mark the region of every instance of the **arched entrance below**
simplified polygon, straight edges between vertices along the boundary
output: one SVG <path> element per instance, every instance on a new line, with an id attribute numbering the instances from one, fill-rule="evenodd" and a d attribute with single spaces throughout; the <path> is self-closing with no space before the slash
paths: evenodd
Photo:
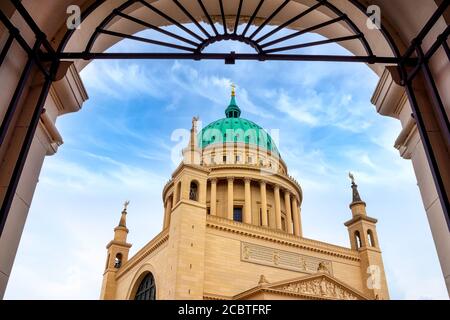
<path id="1" fill-rule="evenodd" d="M 206 0 L 194 2 L 161 0 L 157 1 L 48 1 L 44 3 L 32 1 L 7 1 L 1 4 L 1 34 L 0 73 L 4 95 L 0 100 L 2 123 L 0 131 L 0 156 L 2 160 L 0 177 L 2 194 L 0 247 L 2 267 L 0 293 L 4 291 L 42 163 L 45 156 L 54 153 L 62 142 L 54 123 L 58 115 L 78 111 L 87 97 L 77 73 L 92 59 L 132 58 L 223 59 L 227 64 L 239 59 L 269 60 L 274 59 L 324 61 L 366 62 L 381 78 L 373 99 L 379 113 L 399 119 L 404 129 L 395 143 L 404 158 L 412 160 L 448 287 L 450 287 L 450 259 L 447 254 L 450 248 L 449 221 L 450 168 L 448 148 L 450 144 L 449 124 L 448 120 L 450 95 L 447 89 L 450 81 L 449 47 L 447 41 L 449 30 L 447 23 L 449 1 L 417 1 L 413 4 L 399 1 L 370 1 L 382 11 L 382 29 L 369 28 L 367 21 L 371 11 L 356 0 L 342 1 L 275 0 L 235 1 Z M 103 52 L 118 40 L 128 37 L 133 40 L 146 42 L 184 52 L 107 54 Z M 283 46 L 275 46 L 281 42 L 266 35 L 278 28 L 300 33 L 306 30 L 320 34 L 326 38 L 322 43 L 294 43 Z M 176 40 L 189 44 L 181 46 L 134 37 L 135 32 L 149 28 L 173 38 L 163 26 L 175 25 L 189 35 Z M 337 42 L 354 54 L 348 57 L 312 56 L 284 52 L 325 44 Z M 221 53 L 212 55 L 203 52 L 212 42 L 234 40 L 246 42 L 255 49 L 255 54 Z M 67 8 L 75 3 L 82 11 L 81 29 L 67 30 Z M 198 29 L 198 34 L 185 27 L 185 23 L 193 23 Z M 267 34 L 262 29 L 272 26 Z"/>

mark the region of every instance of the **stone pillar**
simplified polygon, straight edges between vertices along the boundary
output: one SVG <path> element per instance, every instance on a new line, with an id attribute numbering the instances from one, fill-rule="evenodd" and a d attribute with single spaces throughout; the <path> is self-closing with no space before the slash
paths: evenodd
<path id="1" fill-rule="evenodd" d="M 218 213 L 216 212 L 217 202 L 217 179 L 213 178 L 215 179 L 211 179 L 211 188 L 210 207 L 210 214 L 214 216 Z"/>
<path id="2" fill-rule="evenodd" d="M 450 234 L 431 171 L 423 144 L 415 122 L 411 115 L 412 110 L 404 89 L 399 83 L 395 72 L 390 72 L 394 69 L 386 68 L 380 80 L 371 101 L 376 107 L 379 114 L 399 119 L 402 125 L 402 130 L 395 142 L 395 148 L 399 150 L 401 157 L 412 161 L 417 181 L 435 245 L 449 295 L 450 295 L 450 254 Z M 450 185 L 448 177 L 450 177 L 449 171 L 448 153 L 442 143 L 436 141 L 439 137 L 439 129 L 436 122 L 433 123 L 434 115 L 424 87 L 415 85 L 414 90 L 426 121 L 427 130 L 435 131 L 430 133 L 431 143 L 435 149 L 439 150 L 437 160 L 442 171 L 444 180 Z M 423 112 L 426 105 L 428 112 Z M 442 75 L 447 74 L 443 71 Z"/>
<path id="3" fill-rule="evenodd" d="M 302 223 L 301 212 L 301 207 L 299 206 L 297 206 L 299 221 L 299 234 L 300 232 L 299 236 L 302 237 L 303 237 Z"/>
<path id="4" fill-rule="evenodd" d="M 267 206 L 266 186 L 266 182 L 262 181 L 260 182 L 261 202 L 261 207 L 262 225 L 266 227 L 268 226 Z"/>
<path id="5" fill-rule="evenodd" d="M 293 224 L 294 234 L 297 236 L 301 236 L 300 224 L 300 220 L 298 207 L 297 200 L 295 196 L 293 196 L 292 199 L 292 204 Z"/>
<path id="6" fill-rule="evenodd" d="M 172 208 L 174 208 L 177 203 L 177 199 L 176 201 L 178 190 L 178 182 L 174 182 L 174 190 L 172 200 Z"/>
<path id="7" fill-rule="evenodd" d="M 166 201 L 165 205 L 164 218 L 163 229 L 165 229 L 169 226 L 170 222 L 170 217 L 172 205 L 172 200 L 169 196 L 168 199 Z"/>
<path id="8" fill-rule="evenodd" d="M 287 220 L 287 232 L 291 234 L 293 234 L 293 227 L 291 211 L 290 196 L 290 192 L 287 190 L 285 190 L 284 195 L 285 200 L 285 204 Z"/>
<path id="9" fill-rule="evenodd" d="M 231 220 L 233 220 L 233 211 L 234 207 L 233 188 L 234 178 L 230 177 L 226 180 L 228 180 L 228 184 L 227 193 L 228 194 L 227 199 L 228 197 L 227 206 L 227 218 Z"/>
<path id="10" fill-rule="evenodd" d="M 22 173 L 0 240 L 0 300 L 3 297 L 12 268 L 23 230 L 45 156 L 53 155 L 63 142 L 59 133 L 54 123 L 57 116 L 78 111 L 87 97 L 84 87 L 72 62 L 67 64 L 61 63 L 61 73 L 53 84 L 45 103 L 46 112 L 42 114 L 25 163 Z M 4 142 L 0 147 L 0 201 L 2 201 L 8 187 L 12 171 L 16 163 L 25 133 L 29 125 L 31 116 L 42 88 L 42 80 L 40 74 L 33 75 L 33 70 L 25 87 L 21 101 L 17 107 L 17 115 L 11 123 L 10 129 Z M 0 100 L 9 104 L 8 94 L 12 93 L 7 86 L 10 81 L 0 82 L 1 91 Z M 9 70 L 16 70 L 20 63 L 21 52 L 13 53 L 8 55 L 15 58 L 5 60 L 5 67 L 9 61 L 14 61 L 14 67 L 6 67 Z M 64 70 L 68 71 L 65 75 Z"/>
<path id="11" fill-rule="evenodd" d="M 251 200 L 251 180 L 250 178 L 246 178 L 244 179 L 245 187 L 245 202 L 244 215 L 243 222 L 249 224 L 253 223 L 252 222 Z"/>
<path id="12" fill-rule="evenodd" d="M 277 229 L 282 230 L 281 215 L 280 196 L 280 189 L 278 185 L 277 184 L 274 188 L 275 204 L 275 209 L 276 227 Z"/>
<path id="13" fill-rule="evenodd" d="M 164 203 L 164 210 L 163 225 L 163 231 L 166 228 L 167 224 L 167 211 L 168 201 L 167 199 Z"/>

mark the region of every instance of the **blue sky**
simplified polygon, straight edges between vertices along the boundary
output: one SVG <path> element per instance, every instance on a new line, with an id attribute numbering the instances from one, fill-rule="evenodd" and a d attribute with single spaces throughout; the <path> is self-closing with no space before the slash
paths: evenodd
<path id="1" fill-rule="evenodd" d="M 290 171 L 303 187 L 302 221 L 305 237 L 349 247 L 348 233 L 343 223 L 352 217 L 348 205 L 351 199 L 350 183 L 347 175 L 350 170 L 355 174 L 362 198 L 366 201 L 368 214 L 378 219 L 378 234 L 382 250 L 391 299 L 431 299 L 448 298 L 411 163 L 400 158 L 393 144 L 400 131 L 400 124 L 395 120 L 378 115 L 369 101 L 377 83 L 377 76 L 365 65 L 328 63 L 238 62 L 234 65 L 226 65 L 221 61 L 94 61 L 83 70 L 82 77 L 90 98 L 79 113 L 62 117 L 56 122 L 65 142 L 56 155 L 45 160 L 6 294 L 6 299 L 95 299 L 99 297 L 106 254 L 105 246 L 113 236 L 113 229 L 118 223 L 123 201 L 130 199 L 128 223 L 132 255 L 161 230 L 163 210 L 160 192 L 178 163 L 172 160 L 179 150 L 174 130 L 190 128 L 192 116 L 198 115 L 205 125 L 223 116 L 229 100 L 231 82 L 237 84 L 237 100 L 243 116 L 270 130 L 279 130 L 278 147 Z M 144 46 L 123 40 L 110 50 L 118 52 L 142 50 Z M 245 44 L 234 43 L 218 44 L 208 50 L 247 51 Z M 344 53 L 340 47 L 329 45 L 319 49 L 309 49 L 309 53 Z"/>

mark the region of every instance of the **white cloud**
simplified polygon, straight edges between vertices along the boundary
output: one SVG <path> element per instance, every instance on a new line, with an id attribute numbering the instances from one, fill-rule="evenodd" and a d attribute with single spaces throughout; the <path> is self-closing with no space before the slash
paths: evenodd
<path id="1" fill-rule="evenodd" d="M 309 101 L 305 103 L 300 101 L 293 102 L 290 97 L 285 94 L 286 93 L 281 92 L 276 103 L 276 107 L 281 111 L 287 114 L 292 118 L 296 120 L 301 123 L 305 123 L 312 126 L 315 126 L 319 124 L 319 119 L 312 114 L 308 111 L 308 107 L 312 107 L 313 109 L 317 102 L 318 101 Z"/>
<path id="2" fill-rule="evenodd" d="M 162 97 L 162 88 L 160 83 L 154 75 L 141 65 L 133 63 L 128 63 L 125 65 L 114 61 L 106 63 L 105 62 L 95 63 L 91 63 L 82 71 L 81 76 L 86 87 L 90 88 L 90 91 L 95 91 L 101 94 L 105 94 L 119 100 L 124 101 L 135 95 L 141 95 L 155 97 Z"/>

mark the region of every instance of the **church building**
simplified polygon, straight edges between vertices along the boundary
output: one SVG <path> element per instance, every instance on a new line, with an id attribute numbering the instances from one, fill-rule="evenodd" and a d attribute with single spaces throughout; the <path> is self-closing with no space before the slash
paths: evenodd
<path id="1" fill-rule="evenodd" d="M 351 173 L 352 201 L 350 205 L 349 219 L 344 225 L 348 229 L 350 248 L 335 245 L 303 237 L 301 217 L 302 189 L 298 182 L 288 174 L 288 168 L 271 136 L 254 122 L 241 117 L 241 111 L 236 102 L 234 86 L 230 103 L 225 112 L 226 117 L 213 122 L 197 131 L 197 118 L 193 118 L 189 143 L 183 150 L 183 160 L 163 189 L 164 221 L 161 231 L 133 256 L 129 257 L 131 244 L 127 242 L 128 229 L 126 225 L 127 202 L 122 212 L 119 224 L 114 230 L 114 238 L 107 245 L 107 256 L 100 299 L 136 299 L 140 300 L 187 299 L 245 300 L 250 299 L 312 299 L 347 300 L 389 299 L 389 295 L 376 228 L 377 220 L 367 215 L 365 202 L 361 198 Z"/>

